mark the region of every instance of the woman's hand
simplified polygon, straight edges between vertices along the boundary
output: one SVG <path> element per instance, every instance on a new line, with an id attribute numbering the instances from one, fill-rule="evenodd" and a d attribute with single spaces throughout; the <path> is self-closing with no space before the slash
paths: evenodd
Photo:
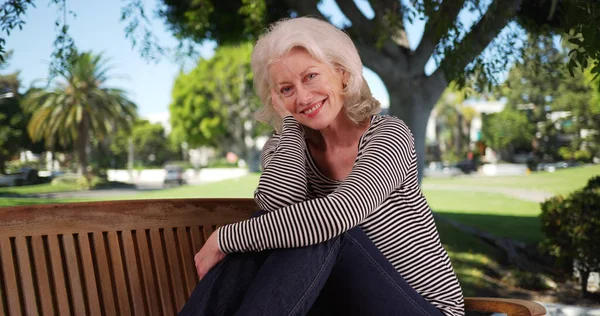
<path id="1" fill-rule="evenodd" d="M 218 231 L 214 231 L 211 235 L 206 242 L 199 252 L 194 257 L 196 269 L 200 280 L 218 263 L 227 255 L 219 249 L 218 242 Z"/>
<path id="2" fill-rule="evenodd" d="M 279 116 L 280 118 L 284 118 L 286 116 L 291 114 L 285 107 L 284 103 L 281 97 L 277 92 L 272 89 L 271 90 L 271 98 L 273 105 L 274 109 Z"/>

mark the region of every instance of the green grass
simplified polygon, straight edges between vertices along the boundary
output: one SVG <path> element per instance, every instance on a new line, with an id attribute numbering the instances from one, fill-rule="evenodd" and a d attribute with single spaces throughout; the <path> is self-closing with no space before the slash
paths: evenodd
<path id="1" fill-rule="evenodd" d="M 464 296 L 487 296 L 496 285 L 491 283 L 488 278 L 483 278 L 484 275 L 493 277 L 497 277 L 496 272 L 499 268 L 498 259 L 503 256 L 499 251 L 488 244 L 473 236 L 457 229 L 448 224 L 441 222 L 436 223 L 440 236 L 442 242 L 449 255 L 455 272 L 461 285 Z"/>
<path id="2" fill-rule="evenodd" d="M 129 197 L 135 199 L 177 198 L 252 198 L 259 181 L 260 174 L 255 173 L 240 178 L 227 180 L 195 186 L 183 186 L 169 189 L 145 192 Z M 130 199 L 128 197 L 118 199 Z"/>
<path id="3" fill-rule="evenodd" d="M 495 193 L 490 193 L 459 191 L 431 190 L 423 190 L 431 208 L 437 213 L 456 221 L 491 233 L 497 236 L 506 237 L 526 242 L 538 242 L 543 236 L 540 230 L 540 223 L 538 217 L 541 211 L 538 203 L 520 200 Z"/>
<path id="4" fill-rule="evenodd" d="M 92 199 L 60 199 L 38 198 L 10 198 L 0 197 L 0 207 L 21 206 L 33 205 L 46 204 L 55 204 L 77 202 L 96 201 Z"/>
<path id="5" fill-rule="evenodd" d="M 14 194 L 19 195 L 40 194 L 61 192 L 76 191 L 80 190 L 76 184 L 62 183 L 53 184 L 47 183 L 48 184 L 31 185 L 27 186 L 13 187 L 0 187 L 0 194 Z"/>
<path id="6" fill-rule="evenodd" d="M 548 172 L 535 172 L 526 176 L 509 176 L 487 177 L 476 177 L 438 178 L 425 178 L 423 184 L 438 184 L 464 186 L 485 186 L 509 188 L 516 188 L 545 191 L 557 194 L 567 194 L 585 186 L 589 178 L 600 175 L 600 165 L 595 165 L 591 166 L 584 166 L 558 170 L 552 173 Z"/>

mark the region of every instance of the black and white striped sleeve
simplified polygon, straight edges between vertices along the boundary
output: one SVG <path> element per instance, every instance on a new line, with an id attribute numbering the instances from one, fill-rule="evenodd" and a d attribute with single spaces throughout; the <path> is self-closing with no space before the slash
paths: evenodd
<path id="1" fill-rule="evenodd" d="M 265 145 L 262 151 L 261 161 L 263 167 L 263 171 L 254 194 L 255 201 L 262 210 L 271 212 L 306 200 L 307 194 L 307 187 L 305 147 L 304 134 L 302 126 L 291 116 L 284 117 L 282 133 L 279 135 L 274 135 Z"/>
<path id="2" fill-rule="evenodd" d="M 363 153 L 346 179 L 335 191 L 326 197 L 309 200 L 282 208 L 276 212 L 272 212 L 262 216 L 219 228 L 219 247 L 224 253 L 255 251 L 268 249 L 302 247 L 326 241 L 358 225 L 396 189 L 403 183 L 409 173 L 416 173 L 416 156 L 412 134 L 406 125 L 398 120 L 390 120 L 383 123 L 375 129 L 368 142 L 364 144 Z M 291 157 L 286 160 L 290 162 L 296 158 Z"/>

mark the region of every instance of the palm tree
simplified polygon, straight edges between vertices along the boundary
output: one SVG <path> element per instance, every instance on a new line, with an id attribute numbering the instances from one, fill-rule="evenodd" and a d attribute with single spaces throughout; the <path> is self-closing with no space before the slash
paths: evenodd
<path id="1" fill-rule="evenodd" d="M 59 71 L 58 75 L 60 79 L 51 90 L 37 90 L 30 94 L 25 103 L 32 116 L 28 126 L 28 132 L 34 141 L 43 140 L 48 148 L 53 148 L 57 143 L 65 148 L 72 146 L 76 149 L 78 161 L 78 174 L 82 175 L 87 172 L 88 160 L 88 149 L 92 135 L 100 140 L 109 135 L 116 129 L 130 129 L 137 114 L 137 106 L 129 100 L 127 94 L 124 90 L 106 87 L 105 83 L 109 78 L 108 73 L 111 69 L 107 64 L 107 59 L 89 52 L 76 55 L 67 68 Z"/>

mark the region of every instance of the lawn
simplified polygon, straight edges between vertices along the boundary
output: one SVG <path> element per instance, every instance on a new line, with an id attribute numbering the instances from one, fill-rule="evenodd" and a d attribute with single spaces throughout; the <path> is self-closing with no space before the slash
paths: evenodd
<path id="1" fill-rule="evenodd" d="M 0 187 L 0 195 L 22 195 L 41 194 L 61 192 L 74 191 L 80 190 L 76 184 L 64 183 L 58 183 L 54 184 L 46 183 L 48 184 L 31 185 L 27 186 L 13 187 Z"/>
<path id="2" fill-rule="evenodd" d="M 591 166 L 584 166 L 558 170 L 555 172 L 535 172 L 526 176 L 512 176 L 482 177 L 478 176 L 472 177 L 440 178 L 425 178 L 423 184 L 436 184 L 466 186 L 486 186 L 508 188 L 516 188 L 545 191 L 558 194 L 567 194 L 575 190 L 585 186 L 589 178 L 600 175 L 600 165 L 593 165 Z"/>
<path id="3" fill-rule="evenodd" d="M 437 213 L 456 221 L 491 233 L 497 236 L 507 237 L 526 242 L 538 242 L 542 237 L 538 216 L 540 212 L 540 207 L 538 203 L 520 200 L 496 193 L 490 193 L 459 191 L 431 190 L 425 190 L 424 193 L 431 208 Z"/>

